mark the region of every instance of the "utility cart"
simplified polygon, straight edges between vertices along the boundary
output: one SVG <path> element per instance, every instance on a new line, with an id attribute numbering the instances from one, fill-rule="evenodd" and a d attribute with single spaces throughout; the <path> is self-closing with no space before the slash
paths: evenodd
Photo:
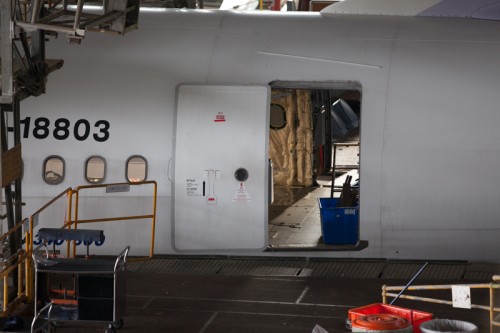
<path id="1" fill-rule="evenodd" d="M 126 285 L 125 280 L 125 269 L 128 253 L 131 247 L 127 246 L 115 259 L 62 258 L 50 257 L 47 250 L 45 257 L 33 254 L 35 273 L 35 317 L 32 323 L 32 332 L 36 331 L 35 327 L 43 326 L 45 330 L 50 332 L 59 326 L 85 326 L 103 324 L 106 333 L 114 332 L 123 325 L 123 316 L 125 308 Z M 72 230 L 79 231 L 80 236 L 73 233 L 67 233 L 63 238 L 73 239 L 77 237 L 84 238 L 91 234 L 82 230 Z M 58 236 L 61 237 L 60 230 Z"/>

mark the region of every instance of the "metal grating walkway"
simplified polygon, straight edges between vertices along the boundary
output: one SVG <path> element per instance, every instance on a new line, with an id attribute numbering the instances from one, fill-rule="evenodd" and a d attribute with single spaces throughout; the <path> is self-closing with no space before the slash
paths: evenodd
<path id="1" fill-rule="evenodd" d="M 413 262 L 378 260 L 356 260 L 289 258 L 242 258 L 220 257 L 165 257 L 141 262 L 132 262 L 128 264 L 128 270 L 136 272 L 151 272 L 175 274 L 206 275 L 232 276 L 273 277 L 322 277 L 356 279 L 397 279 L 408 280 L 412 278 L 424 264 L 424 262 Z M 465 262 L 440 262 L 431 262 L 420 276 L 419 280 L 462 280 L 466 281 L 491 280 L 492 275 L 500 274 L 500 265 L 490 264 L 472 264 Z"/>

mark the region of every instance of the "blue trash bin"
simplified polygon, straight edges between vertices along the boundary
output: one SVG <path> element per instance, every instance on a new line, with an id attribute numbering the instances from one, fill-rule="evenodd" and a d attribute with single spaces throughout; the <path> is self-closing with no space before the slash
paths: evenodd
<path id="1" fill-rule="evenodd" d="M 359 243 L 359 207 L 337 207 L 340 200 L 339 198 L 319 198 L 318 200 L 320 211 L 322 236 L 325 244 L 344 245 L 353 245 Z"/>

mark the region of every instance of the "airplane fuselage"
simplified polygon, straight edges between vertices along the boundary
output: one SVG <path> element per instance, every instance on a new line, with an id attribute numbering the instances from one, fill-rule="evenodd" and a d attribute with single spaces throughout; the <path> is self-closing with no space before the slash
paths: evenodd
<path id="1" fill-rule="evenodd" d="M 178 196 L 185 196 L 186 180 L 175 177 L 181 166 L 170 168 L 178 153 L 191 148 L 174 146 L 180 87 L 189 85 L 270 87 L 276 82 L 300 87 L 333 89 L 345 87 L 361 92 L 360 162 L 360 237 L 369 241 L 369 248 L 359 252 L 314 252 L 315 256 L 407 259 L 426 258 L 500 261 L 497 249 L 500 212 L 500 145 L 500 111 L 500 39 L 498 22 L 466 19 L 415 17 L 347 15 L 322 15 L 318 13 L 268 13 L 212 11 L 160 10 L 141 13 L 139 30 L 120 38 L 89 34 L 80 46 L 69 45 L 62 37 L 47 44 L 47 58 L 64 58 L 64 67 L 49 78 L 46 95 L 23 102 L 22 114 L 25 214 L 29 215 L 66 188 L 84 184 L 85 160 L 94 155 L 106 159 L 106 183 L 126 182 L 126 160 L 136 154 L 148 161 L 147 179 L 158 181 L 158 196 L 155 252 L 161 254 L 178 253 L 176 243 L 200 253 L 265 255 L 266 213 L 260 212 L 256 235 L 263 240 L 242 250 L 232 246 L 217 248 L 217 243 L 205 251 L 176 238 L 174 204 L 181 202 L 172 198 L 175 187 L 184 189 Z M 142 228 L 118 224 L 105 227 L 110 251 L 115 252 L 123 248 L 124 238 L 131 246 L 133 255 L 148 253 L 149 239 L 142 237 Z M 124 211 L 145 200 L 146 193 L 129 192 L 104 205 L 98 197 L 90 198 L 88 205 L 105 214 Z M 63 157 L 66 169 L 63 183 L 48 185 L 42 178 L 43 160 L 52 155 Z M 259 203 L 260 211 L 266 207 L 267 186 L 261 185 L 251 194 Z M 266 135 L 270 123 L 264 118 L 254 127 Z M 63 225 L 48 214 L 44 223 L 53 226 Z M 258 145 L 256 154 L 266 157 L 266 146 Z M 235 147 L 241 142 L 237 135 L 228 139 Z M 265 176 L 266 163 L 257 165 Z M 233 205 L 233 197 L 228 196 L 228 206 Z M 228 237 L 239 238 L 237 230 Z M 210 138 L 199 137 L 200 142 Z"/>

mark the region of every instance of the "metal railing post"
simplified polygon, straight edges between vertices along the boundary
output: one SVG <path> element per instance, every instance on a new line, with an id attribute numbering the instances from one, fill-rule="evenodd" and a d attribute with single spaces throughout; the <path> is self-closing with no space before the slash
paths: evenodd
<path id="1" fill-rule="evenodd" d="M 79 187 L 72 191 L 74 192 L 76 196 L 75 203 L 75 208 L 73 224 L 74 224 L 74 229 L 76 230 L 78 227 L 78 222 L 79 204 Z M 74 241 L 73 244 L 73 252 L 72 257 L 74 258 L 76 255 L 76 241 Z"/>
<path id="2" fill-rule="evenodd" d="M 27 275 L 27 283 L 26 281 L 28 288 L 28 300 L 31 301 L 33 294 L 33 285 L 34 277 L 31 263 L 32 259 L 33 249 L 33 243 L 34 239 L 33 232 L 34 225 L 33 224 L 33 219 L 32 215 L 29 219 L 29 250 L 27 256 L 27 264 L 28 268 Z"/>
<path id="3" fill-rule="evenodd" d="M 22 265 L 23 261 L 22 254 L 21 252 L 18 257 L 17 272 L 18 270 L 18 285 L 17 296 L 20 297 L 23 295 L 23 286 L 22 282 L 23 274 Z"/>
<path id="4" fill-rule="evenodd" d="M 9 300 L 8 293 L 8 278 L 9 274 L 8 273 L 4 275 L 4 279 L 3 294 L 3 312 L 5 312 L 7 308 Z"/>
<path id="5" fill-rule="evenodd" d="M 150 254 L 150 258 L 153 258 L 154 253 L 155 233 L 156 212 L 157 206 L 157 184 L 158 183 L 154 182 L 154 188 L 153 207 L 152 227 L 151 243 Z"/>
<path id="6" fill-rule="evenodd" d="M 385 304 L 387 303 L 387 294 L 386 296 L 387 290 L 387 286 L 384 284 L 382 287 L 382 303 Z"/>
<path id="7" fill-rule="evenodd" d="M 66 224 L 68 225 L 68 229 L 71 229 L 72 219 L 72 203 L 73 191 L 74 190 L 70 189 L 67 195 L 68 197 L 67 207 L 67 211 L 66 215 L 68 220 L 64 222 L 66 226 Z M 67 258 L 70 258 L 71 245 L 71 241 L 67 241 L 66 245 L 66 250 L 67 250 L 66 254 Z M 75 241 L 73 241 L 73 244 L 75 244 Z"/>

